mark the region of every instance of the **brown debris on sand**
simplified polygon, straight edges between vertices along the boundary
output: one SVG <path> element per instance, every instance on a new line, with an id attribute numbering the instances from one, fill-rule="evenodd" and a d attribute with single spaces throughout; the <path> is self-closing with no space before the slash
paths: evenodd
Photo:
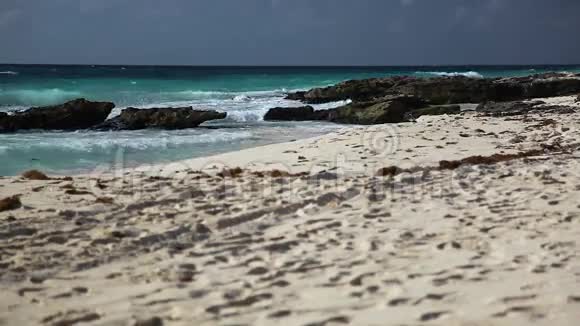
<path id="1" fill-rule="evenodd" d="M 467 157 L 459 160 L 447 161 L 449 160 L 443 160 L 439 162 L 439 166 L 435 167 L 417 167 L 410 169 L 403 169 L 393 166 L 386 167 L 379 169 L 376 173 L 377 176 L 395 176 L 405 172 L 429 171 L 442 170 L 453 170 L 465 165 L 489 165 L 535 156 L 543 155 L 547 152 L 553 152 L 560 151 L 565 152 L 565 148 L 558 146 L 552 146 L 541 144 L 542 150 L 538 149 L 521 152 L 513 154 L 501 154 L 499 153 L 488 156 L 479 156 L 481 155 Z"/>
<path id="2" fill-rule="evenodd" d="M 279 170 L 275 169 L 276 170 L 267 171 L 263 171 L 253 172 L 252 174 L 256 176 L 261 178 L 266 177 L 276 178 L 287 177 L 300 177 L 309 175 L 309 173 L 297 173 L 293 174 L 286 171 Z"/>
<path id="3" fill-rule="evenodd" d="M 73 188 L 65 191 L 65 194 L 70 195 L 94 195 L 91 192 L 79 190 L 75 188 Z"/>
<path id="4" fill-rule="evenodd" d="M 439 170 L 452 170 L 457 168 L 463 165 L 481 165 L 479 164 L 489 165 L 528 157 L 533 156 L 543 155 L 545 151 L 539 150 L 532 150 L 513 154 L 494 154 L 490 156 L 471 156 L 460 160 L 450 161 L 443 160 L 439 162 Z"/>
<path id="5" fill-rule="evenodd" d="M 105 204 L 109 205 L 114 204 L 114 199 L 110 197 L 100 197 L 95 200 L 96 203 Z"/>
<path id="6" fill-rule="evenodd" d="M 273 178 L 288 177 L 299 177 L 309 175 L 308 173 L 297 173 L 293 174 L 286 171 L 278 170 L 276 169 L 268 171 L 246 171 L 239 167 L 235 167 L 237 168 L 225 169 L 220 172 L 216 176 L 223 178 L 237 178 L 246 172 L 252 175 L 260 178 L 269 177 Z"/>
<path id="7" fill-rule="evenodd" d="M 388 166 L 390 167 L 385 167 L 378 170 L 377 173 L 378 176 L 394 176 L 401 173 L 401 172 L 406 171 L 402 169 L 395 166 Z"/>
<path id="8" fill-rule="evenodd" d="M 225 169 L 223 170 L 216 175 L 219 177 L 224 178 L 228 177 L 235 178 L 239 177 L 245 171 L 239 167 L 235 167 L 237 168 Z"/>
<path id="9" fill-rule="evenodd" d="M 18 196 L 11 196 L 13 197 L 8 197 L 0 200 L 0 212 L 1 212 L 18 209 L 22 206 L 21 202 Z"/>

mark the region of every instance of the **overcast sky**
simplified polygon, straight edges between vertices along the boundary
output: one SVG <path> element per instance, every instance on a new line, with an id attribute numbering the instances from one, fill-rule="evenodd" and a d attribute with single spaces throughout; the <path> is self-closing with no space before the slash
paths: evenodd
<path id="1" fill-rule="evenodd" d="M 543 63 L 563 64 L 580 63 L 580 0 L 0 0 L 0 62 L 13 63 L 102 64 L 280 65 L 420 65 L 443 64 L 520 64 Z"/>

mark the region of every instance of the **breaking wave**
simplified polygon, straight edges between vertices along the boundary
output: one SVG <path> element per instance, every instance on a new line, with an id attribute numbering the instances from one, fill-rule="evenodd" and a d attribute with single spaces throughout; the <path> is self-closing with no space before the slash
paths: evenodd
<path id="1" fill-rule="evenodd" d="M 434 71 L 430 72 L 416 72 L 416 74 L 423 74 L 435 76 L 448 77 L 453 77 L 462 76 L 470 78 L 484 78 L 484 76 L 483 75 L 479 73 L 474 71 L 462 72 L 441 72 Z"/>
<path id="2" fill-rule="evenodd" d="M 5 135 L 3 141 L 8 144 L 0 148 L 5 152 L 11 151 L 13 155 L 19 152 L 33 154 L 43 151 L 59 151 L 96 153 L 101 152 L 107 153 L 119 147 L 131 150 L 158 150 L 173 147 L 200 144 L 225 142 L 252 137 L 252 132 L 239 131 L 203 130 L 192 129 L 183 131 L 163 131 L 151 130 L 141 131 L 112 132 L 40 133 L 20 133 L 12 135 Z M 15 144 L 19 146 L 6 146 Z"/>
<path id="3" fill-rule="evenodd" d="M 251 108 L 241 107 L 234 109 L 224 110 L 228 113 L 226 120 L 237 122 L 248 122 L 263 121 L 263 118 L 269 109 L 276 107 L 293 107 L 305 105 L 294 101 L 283 100 L 279 98 L 276 98 L 269 101 L 265 101 L 261 104 Z M 340 101 L 315 105 L 312 105 L 315 110 L 331 109 L 351 103 L 351 100 L 347 100 L 343 101 Z"/>
<path id="4" fill-rule="evenodd" d="M 20 74 L 18 72 L 10 71 L 0 71 L 0 75 L 16 75 Z"/>

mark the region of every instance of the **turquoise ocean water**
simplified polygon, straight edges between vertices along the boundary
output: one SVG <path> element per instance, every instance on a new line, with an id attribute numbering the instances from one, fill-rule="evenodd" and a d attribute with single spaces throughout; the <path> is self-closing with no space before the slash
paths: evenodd
<path id="1" fill-rule="evenodd" d="M 343 80 L 402 75 L 424 77 L 448 75 L 465 75 L 473 78 L 511 76 L 520 76 L 551 71 L 580 72 L 580 66 L 482 66 L 448 67 L 440 66 L 418 67 L 165 67 L 143 66 L 62 66 L 40 65 L 0 65 L 0 111 L 22 110 L 34 106 L 57 104 L 73 99 L 83 97 L 90 100 L 111 101 L 118 105 L 113 114 L 128 106 L 140 107 L 191 106 L 197 109 L 213 109 L 229 113 L 226 120 L 205 123 L 205 128 L 176 131 L 152 130 L 124 132 L 23 132 L 12 134 L 0 134 L 0 175 L 13 175 L 30 168 L 36 168 L 55 173 L 85 172 L 97 168 L 106 168 L 122 156 L 127 166 L 145 163 L 159 163 L 220 153 L 255 146 L 324 134 L 341 126 L 323 123 L 279 123 L 263 122 L 262 117 L 269 108 L 277 106 L 295 106 L 299 103 L 282 99 L 286 92 L 334 84 Z M 336 106 L 342 103 L 331 103 L 317 107 L 322 108 Z"/>

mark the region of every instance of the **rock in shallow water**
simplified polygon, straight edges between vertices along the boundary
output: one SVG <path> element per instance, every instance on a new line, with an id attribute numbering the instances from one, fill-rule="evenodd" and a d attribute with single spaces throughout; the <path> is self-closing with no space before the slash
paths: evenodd
<path id="1" fill-rule="evenodd" d="M 290 108 L 278 107 L 270 109 L 264 117 L 264 120 L 269 121 L 301 121 L 312 120 L 315 111 L 312 106 L 305 106 L 301 107 L 292 107 Z"/>
<path id="2" fill-rule="evenodd" d="M 108 117 L 115 105 L 109 102 L 93 102 L 82 99 L 78 99 L 59 105 L 34 108 L 24 111 L 15 113 L 11 115 L 4 113 L 0 113 L 0 133 L 13 132 L 20 130 L 40 129 L 43 130 L 76 130 L 89 128 L 103 122 Z"/>
<path id="3" fill-rule="evenodd" d="M 120 115 L 101 124 L 93 128 L 96 130 L 135 130 L 151 128 L 168 129 L 184 129 L 197 127 L 204 122 L 212 120 L 224 119 L 228 114 L 215 111 L 209 111 L 195 110 L 191 107 L 183 107 L 181 108 L 156 108 L 146 109 L 128 108 L 122 111 Z"/>

